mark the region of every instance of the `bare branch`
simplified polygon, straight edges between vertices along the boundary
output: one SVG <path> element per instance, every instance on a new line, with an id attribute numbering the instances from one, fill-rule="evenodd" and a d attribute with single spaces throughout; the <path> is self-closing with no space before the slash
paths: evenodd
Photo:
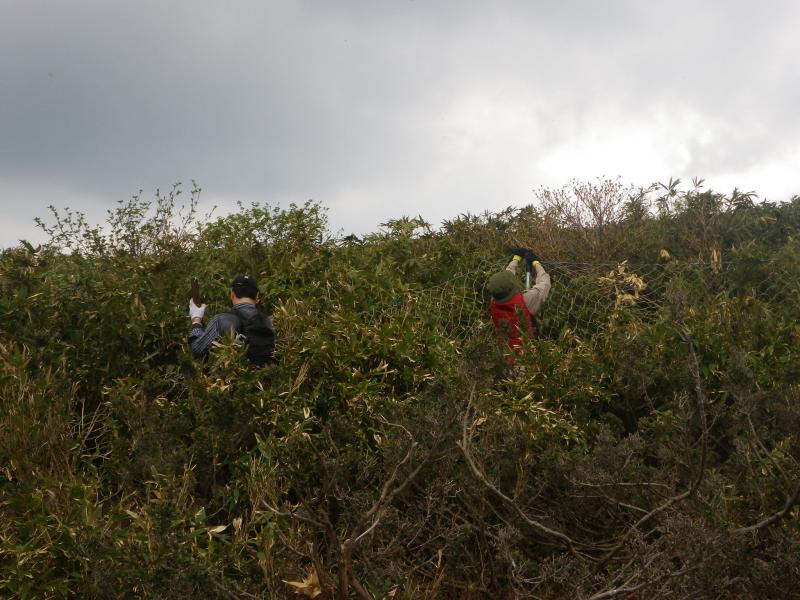
<path id="1" fill-rule="evenodd" d="M 478 465 L 470 451 L 470 435 L 468 431 L 468 422 L 475 390 L 474 385 L 469 397 L 467 409 L 463 420 L 462 433 L 462 439 L 458 444 L 470 468 L 479 481 L 512 508 L 526 524 L 553 538 L 560 540 L 569 550 L 573 554 L 578 554 L 575 548 L 576 543 L 567 535 L 551 528 L 530 517 L 519 507 L 515 501 L 506 495 L 493 484 Z"/>
<path id="2" fill-rule="evenodd" d="M 669 486 L 665 484 L 656 482 L 619 482 L 597 483 L 593 483 L 577 481 L 570 478 L 566 479 L 574 485 L 579 486 L 591 487 L 595 488 L 612 487 L 656 487 L 669 488 Z"/>
<path id="3" fill-rule="evenodd" d="M 790 481 L 790 479 L 780 464 L 764 445 L 757 433 L 750 414 L 746 414 L 747 420 L 753 438 L 760 449 L 769 460 L 784 479 L 784 481 Z"/>
<path id="4" fill-rule="evenodd" d="M 266 509 L 277 516 L 281 516 L 298 520 L 315 526 L 324 529 L 325 525 L 320 522 L 305 516 L 295 513 L 281 511 L 269 504 L 266 500 L 262 500 L 262 503 Z"/>
<path id="5" fill-rule="evenodd" d="M 373 600 L 372 596 L 358 581 L 352 571 L 352 555 L 357 545 L 377 527 L 386 509 L 393 499 L 409 485 L 427 462 L 423 460 L 405 476 L 403 480 L 398 483 L 400 470 L 411 461 L 414 452 L 418 445 L 409 431 L 401 425 L 384 422 L 388 425 L 402 430 L 410 439 L 409 448 L 401 461 L 396 464 L 391 474 L 382 487 L 380 495 L 370 508 L 360 519 L 349 538 L 343 541 L 340 546 L 339 595 L 343 598 L 347 597 L 348 587 L 352 586 L 361 600 Z"/>
<path id="6" fill-rule="evenodd" d="M 791 510 L 800 500 L 800 486 L 799 484 L 792 494 L 786 498 L 783 508 L 779 511 L 757 523 L 753 525 L 736 529 L 732 532 L 738 534 L 756 532 L 759 530 L 770 526 L 789 515 Z"/>
<path id="7" fill-rule="evenodd" d="M 691 482 L 688 489 L 682 493 L 672 497 L 643 516 L 625 532 L 617 544 L 603 557 L 598 566 L 601 567 L 608 563 L 624 545 L 632 533 L 654 517 L 665 511 L 673 505 L 693 495 L 699 486 L 705 474 L 705 468 L 707 457 L 707 442 L 708 434 L 706 412 L 706 403 L 701 381 L 699 363 L 695 350 L 691 332 L 679 317 L 678 322 L 678 331 L 689 350 L 689 371 L 693 379 L 698 415 L 700 421 L 701 431 L 699 440 L 701 447 L 701 456 L 696 476 Z"/>
<path id="8" fill-rule="evenodd" d="M 677 571 L 664 573 L 654 578 L 648 579 L 637 584 L 633 585 L 632 583 L 641 572 L 647 570 L 652 562 L 657 558 L 653 555 L 644 565 L 639 568 L 638 572 L 631 576 L 622 584 L 614 588 L 597 593 L 585 600 L 604 600 L 615 597 L 621 594 L 629 594 L 654 585 L 667 579 L 673 579 L 681 576 L 697 568 L 696 566 L 692 567 L 686 567 Z"/>
<path id="9" fill-rule="evenodd" d="M 652 584 L 652 582 L 647 581 L 633 586 L 615 588 L 593 595 L 586 600 L 603 600 L 617 596 L 621 594 L 626 594 L 634 592 Z"/>

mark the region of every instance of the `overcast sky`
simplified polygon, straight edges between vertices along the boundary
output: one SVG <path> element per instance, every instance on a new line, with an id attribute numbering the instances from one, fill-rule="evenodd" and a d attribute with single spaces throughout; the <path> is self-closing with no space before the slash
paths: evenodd
<path id="1" fill-rule="evenodd" d="M 643 185 L 676 177 L 702 176 L 717 190 L 754 189 L 769 200 L 784 200 L 800 192 L 800 2 L 789 0 L 650 1 L 636 0 L 418 0 L 216 1 L 0 0 L 0 247 L 14 244 L 18 238 L 40 239 L 31 219 L 46 215 L 47 204 L 83 210 L 99 221 L 108 207 L 143 188 L 146 198 L 178 181 L 196 180 L 203 189 L 202 202 L 225 212 L 241 200 L 284 204 L 314 199 L 328 207 L 333 230 L 364 232 L 393 217 L 419 214 L 435 223 L 459 214 L 529 204 L 538 186 L 559 187 L 573 178 L 620 177 L 625 184 Z"/>

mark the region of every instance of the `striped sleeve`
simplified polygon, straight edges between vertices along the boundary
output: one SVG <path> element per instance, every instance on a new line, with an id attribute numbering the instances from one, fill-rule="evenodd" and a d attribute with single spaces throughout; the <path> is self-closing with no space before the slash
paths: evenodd
<path id="1" fill-rule="evenodd" d="M 208 353 L 215 341 L 216 341 L 236 327 L 235 318 L 228 314 L 223 313 L 214 316 L 205 328 L 202 324 L 192 324 L 189 334 L 188 342 L 191 350 L 195 357 L 203 357 Z"/>

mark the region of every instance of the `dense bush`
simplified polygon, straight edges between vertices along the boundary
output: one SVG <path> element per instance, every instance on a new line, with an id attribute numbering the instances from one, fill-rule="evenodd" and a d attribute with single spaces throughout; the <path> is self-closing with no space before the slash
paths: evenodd
<path id="1" fill-rule="evenodd" d="M 417 217 L 393 220 L 365 238 L 331 236 L 322 206 L 312 203 L 285 209 L 255 205 L 216 219 L 196 214 L 198 189 L 183 203 L 178 186 L 150 204 L 138 196 L 112 210 L 104 226 L 90 225 L 80 213 L 57 212 L 41 223 L 51 241 L 37 249 L 25 242 L 0 254 L 0 596 L 26 598 L 283 598 L 296 596 L 342 598 L 789 598 L 799 580 L 800 420 L 800 198 L 781 205 L 756 203 L 752 194 L 720 195 L 697 186 L 635 189 L 603 181 L 540 191 L 533 206 L 494 214 L 460 216 L 435 229 Z M 195 361 L 187 350 L 187 296 L 190 277 L 199 277 L 212 314 L 226 309 L 228 282 L 237 273 L 254 274 L 279 333 L 278 364 L 252 370 L 232 341 L 221 342 L 207 361 Z M 553 291 L 539 320 L 540 334 L 510 368 L 488 322 L 482 282 L 503 265 L 509 245 L 534 247 L 553 277 Z"/>

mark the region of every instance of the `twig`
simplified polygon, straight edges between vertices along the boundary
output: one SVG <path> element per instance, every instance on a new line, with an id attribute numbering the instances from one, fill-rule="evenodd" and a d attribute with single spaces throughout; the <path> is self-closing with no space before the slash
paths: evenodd
<path id="1" fill-rule="evenodd" d="M 600 495 L 575 495 L 574 498 L 599 499 L 604 499 L 611 503 L 621 507 L 636 511 L 642 513 L 646 513 L 646 510 L 634 505 L 623 502 L 611 497 L 606 494 Z"/>
<path id="2" fill-rule="evenodd" d="M 325 524 L 305 516 L 295 513 L 281 511 L 276 508 L 271 506 L 266 500 L 262 499 L 262 505 L 275 515 L 294 519 L 325 529 Z"/>
<path id="3" fill-rule="evenodd" d="M 258 597 L 243 590 L 233 583 L 227 581 L 225 582 L 234 587 L 235 593 L 225 587 L 218 580 L 213 582 L 218 591 L 231 600 L 241 600 L 242 598 L 258 600 L 262 600 Z"/>
<path id="4" fill-rule="evenodd" d="M 579 555 L 575 549 L 575 543 L 570 537 L 563 533 L 548 527 L 539 521 L 531 518 L 519 507 L 515 501 L 506 495 L 491 482 L 476 462 L 469 449 L 469 440 L 471 436 L 468 432 L 468 421 L 474 395 L 474 386 L 469 397 L 467 409 L 463 420 L 462 433 L 462 439 L 458 444 L 471 470 L 481 483 L 516 511 L 522 520 L 530 526 L 549 536 L 560 540 L 569 550 L 574 555 Z"/>
<path id="5" fill-rule="evenodd" d="M 347 598 L 348 587 L 352 586 L 361 600 L 374 600 L 372 596 L 358 581 L 352 571 L 352 555 L 357 545 L 370 533 L 377 527 L 389 503 L 413 481 L 427 461 L 422 461 L 398 484 L 399 473 L 402 468 L 411 461 L 414 452 L 418 445 L 411 434 L 404 426 L 388 423 L 386 424 L 402 430 L 409 436 L 411 442 L 405 456 L 394 468 L 391 474 L 382 487 L 380 497 L 360 519 L 349 538 L 343 541 L 340 546 L 339 594 L 342 599 Z"/>
<path id="6" fill-rule="evenodd" d="M 596 594 L 588 598 L 587 600 L 603 600 L 614 597 L 620 594 L 626 594 L 634 592 L 652 584 L 652 582 L 646 581 L 634 586 L 616 588 Z"/>
<path id="7" fill-rule="evenodd" d="M 314 542 L 310 542 L 308 545 L 309 554 L 313 563 L 321 589 L 326 594 L 331 594 L 334 589 L 334 586 L 330 579 L 328 573 L 323 568 L 322 562 L 320 557 L 314 546 Z"/>
<path id="8" fill-rule="evenodd" d="M 782 475 L 785 481 L 789 481 L 790 479 L 784 470 L 775 458 L 772 453 L 767 450 L 757 433 L 750 414 L 747 414 L 747 419 L 753 438 L 758 446 L 780 474 Z"/>
<path id="9" fill-rule="evenodd" d="M 581 486 L 599 488 L 614 486 L 617 487 L 658 487 L 669 488 L 669 486 L 665 484 L 656 482 L 619 482 L 597 483 L 593 483 L 577 481 L 567 477 L 567 480 L 574 485 Z"/>
<path id="10" fill-rule="evenodd" d="M 635 592 L 664 580 L 680 577 L 690 571 L 695 570 L 697 566 L 686 567 L 675 572 L 669 573 L 665 573 L 653 579 L 647 580 L 635 585 L 630 585 L 635 578 L 637 574 L 632 575 L 627 581 L 620 586 L 595 594 L 585 600 L 605 600 L 621 594 L 627 594 Z M 654 555 L 640 570 L 646 570 L 656 557 Z"/>
<path id="11" fill-rule="evenodd" d="M 610 561 L 623 546 L 632 533 L 652 518 L 665 511 L 673 505 L 693 495 L 701 483 L 704 476 L 707 457 L 707 442 L 708 432 L 705 408 L 706 404 L 700 376 L 699 361 L 695 351 L 691 332 L 681 320 L 678 331 L 689 350 L 689 371 L 693 378 L 696 398 L 698 415 L 701 427 L 700 439 L 701 449 L 700 463 L 695 477 L 691 482 L 688 489 L 682 493 L 672 497 L 642 517 L 624 533 L 619 542 L 599 561 L 598 568 L 601 568 Z"/>
<path id="12" fill-rule="evenodd" d="M 735 529 L 732 533 L 739 534 L 755 532 L 761 529 L 769 526 L 786 517 L 794 506 L 800 502 L 800 485 L 798 485 L 793 494 L 787 497 L 783 507 L 781 510 L 753 525 Z"/>

